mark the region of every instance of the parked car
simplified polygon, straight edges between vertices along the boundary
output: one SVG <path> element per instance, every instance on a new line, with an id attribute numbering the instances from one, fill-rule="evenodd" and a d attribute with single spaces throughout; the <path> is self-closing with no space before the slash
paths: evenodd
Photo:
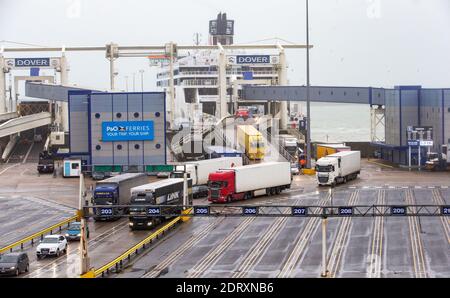
<path id="1" fill-rule="evenodd" d="M 59 257 L 62 253 L 66 253 L 67 251 L 67 239 L 62 235 L 49 235 L 44 237 L 44 238 L 37 247 L 36 250 L 37 259 L 39 260 L 41 258 L 46 255 Z"/>
<path id="2" fill-rule="evenodd" d="M 192 190 L 193 192 L 193 198 L 200 198 L 207 197 L 208 195 L 208 186 L 206 185 L 200 185 L 196 186 L 193 186 Z"/>
<path id="3" fill-rule="evenodd" d="M 28 255 L 24 252 L 15 252 L 11 253 L 7 253 L 0 256 L 0 274 L 5 275 L 13 275 L 17 276 L 21 274 L 20 273 L 29 271 L 29 262 Z"/>
<path id="4" fill-rule="evenodd" d="M 240 108 L 237 110 L 236 110 L 235 114 L 235 118 L 242 118 L 246 119 L 250 117 L 250 111 L 248 109 Z"/>
<path id="5" fill-rule="evenodd" d="M 294 175 L 298 175 L 299 173 L 299 169 L 297 164 L 295 163 L 291 163 L 291 174 Z"/>
<path id="6" fill-rule="evenodd" d="M 65 235 L 65 237 L 68 241 L 73 240 L 80 240 L 81 236 L 81 222 L 74 222 L 70 224 L 67 231 Z M 86 228 L 86 237 L 89 238 L 89 229 L 87 225 Z"/>

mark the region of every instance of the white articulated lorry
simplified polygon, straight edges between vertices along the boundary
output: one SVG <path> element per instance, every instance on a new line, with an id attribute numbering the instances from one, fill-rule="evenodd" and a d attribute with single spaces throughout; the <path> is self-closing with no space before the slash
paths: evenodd
<path id="1" fill-rule="evenodd" d="M 218 158 L 203 160 L 199 161 L 187 162 L 183 165 L 176 166 L 176 171 L 170 176 L 173 178 L 182 178 L 182 171 L 184 171 L 184 167 L 186 167 L 186 171 L 189 175 L 192 180 L 192 185 L 203 185 L 207 184 L 209 174 L 215 172 L 220 169 L 227 168 L 231 168 L 235 167 L 242 166 L 242 157 L 226 157 Z"/>
<path id="2" fill-rule="evenodd" d="M 317 180 L 319 185 L 329 185 L 334 186 L 339 183 L 345 183 L 350 180 L 356 179 L 357 175 L 359 174 L 361 169 L 360 162 L 361 156 L 360 151 L 344 151 L 334 154 L 328 155 L 317 160 L 315 169 L 316 173 Z"/>
<path id="3" fill-rule="evenodd" d="M 236 200 L 248 199 L 262 195 L 273 195 L 278 194 L 285 189 L 290 188 L 292 178 L 290 166 L 290 162 L 269 162 L 223 169 L 209 175 L 209 201 L 222 203 L 229 202 Z"/>

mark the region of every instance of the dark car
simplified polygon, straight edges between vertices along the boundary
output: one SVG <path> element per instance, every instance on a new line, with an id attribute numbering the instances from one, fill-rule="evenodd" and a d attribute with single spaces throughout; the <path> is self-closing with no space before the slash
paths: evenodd
<path id="1" fill-rule="evenodd" d="M 39 173 L 53 173 L 54 171 L 54 159 L 52 155 L 46 151 L 44 151 L 39 154 L 39 159 L 37 169 Z"/>
<path id="2" fill-rule="evenodd" d="M 200 185 L 198 186 L 194 186 L 192 189 L 193 197 L 194 199 L 197 198 L 207 197 L 208 195 L 208 187 L 205 185 Z"/>
<path id="3" fill-rule="evenodd" d="M 81 222 L 74 222 L 70 224 L 65 235 L 66 239 L 70 241 L 71 240 L 80 240 L 81 234 Z M 89 229 L 86 225 L 86 229 L 87 233 L 86 237 L 89 238 Z"/>
<path id="4" fill-rule="evenodd" d="M 29 271 L 29 262 L 28 255 L 23 252 L 15 252 L 11 253 L 7 253 L 0 256 L 0 274 L 5 275 L 13 275 L 18 276 L 20 273 Z"/>

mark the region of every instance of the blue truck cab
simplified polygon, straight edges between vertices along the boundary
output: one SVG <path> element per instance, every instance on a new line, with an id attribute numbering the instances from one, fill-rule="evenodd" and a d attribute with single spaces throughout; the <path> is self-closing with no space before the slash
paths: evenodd
<path id="1" fill-rule="evenodd" d="M 128 211 L 128 207 L 130 203 L 130 191 L 132 187 L 148 183 L 148 176 L 144 173 L 125 173 L 97 182 L 93 194 L 92 202 L 94 206 L 94 220 L 114 220 L 118 219 Z M 101 207 L 95 207 L 97 206 L 103 206 Z"/>
<path id="2" fill-rule="evenodd" d="M 94 191 L 93 204 L 96 205 L 118 205 L 119 190 L 119 186 L 116 184 L 102 184 L 96 186 Z M 100 216 L 95 218 L 97 220 L 102 219 L 106 219 L 118 212 L 112 208 L 107 208 L 103 207 L 101 208 L 94 208 L 95 215 Z"/>

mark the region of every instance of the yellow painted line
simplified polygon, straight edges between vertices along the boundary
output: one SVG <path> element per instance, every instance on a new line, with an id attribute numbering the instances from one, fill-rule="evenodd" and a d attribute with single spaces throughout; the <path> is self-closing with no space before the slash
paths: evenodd
<path id="1" fill-rule="evenodd" d="M 373 161 L 367 161 L 370 163 L 375 164 L 381 166 L 387 167 L 388 168 L 393 168 L 391 169 L 395 168 L 392 166 L 377 162 Z"/>
<path id="2" fill-rule="evenodd" d="M 76 215 L 58 223 L 38 232 L 31 235 L 13 243 L 0 249 L 0 253 L 2 253 L 11 249 L 41 236 L 42 235 L 46 234 L 51 231 L 71 222 L 79 219 L 79 215 Z"/>
<path id="3" fill-rule="evenodd" d="M 168 223 L 129 249 L 116 258 L 98 269 L 90 271 L 80 276 L 80 277 L 84 278 L 88 278 L 100 276 L 104 272 L 113 267 L 125 259 L 130 255 L 134 253 L 135 251 L 159 236 L 160 235 L 180 221 L 184 221 L 188 220 L 191 216 L 179 216 L 172 220 Z M 192 208 L 183 211 L 184 214 L 187 214 L 191 212 Z"/>

